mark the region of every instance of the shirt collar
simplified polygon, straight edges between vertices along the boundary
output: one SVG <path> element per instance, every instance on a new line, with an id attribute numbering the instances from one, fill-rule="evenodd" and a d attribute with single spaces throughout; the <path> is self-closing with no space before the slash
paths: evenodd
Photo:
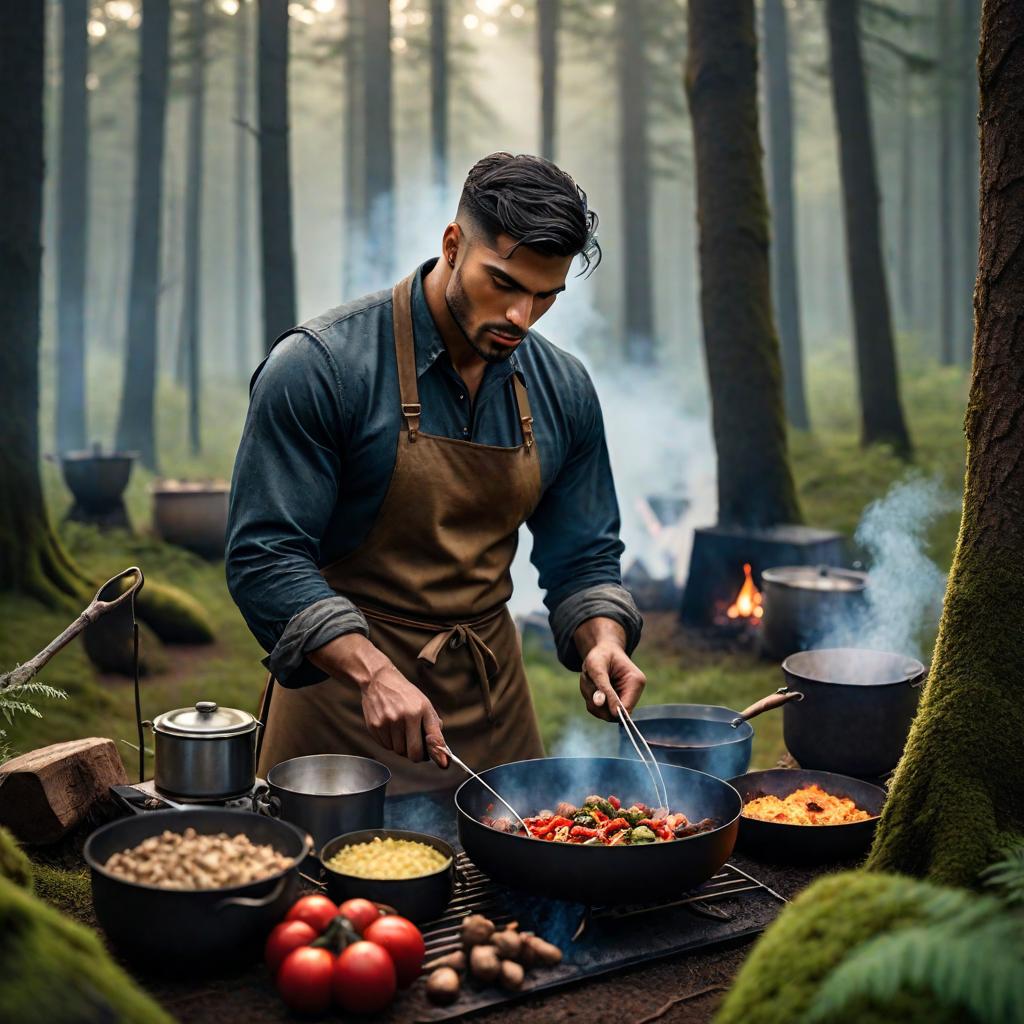
<path id="1" fill-rule="evenodd" d="M 433 366 L 440 356 L 447 355 L 447 351 L 428 307 L 423 286 L 423 279 L 436 263 L 438 257 L 434 257 L 422 264 L 413 278 L 411 304 L 411 313 L 413 324 L 417 379 Z M 511 373 L 520 371 L 517 354 L 513 353 L 511 357 L 501 363 L 489 364 L 485 369 L 485 378 L 507 378 Z M 530 338 L 526 337 L 522 344 L 526 344 Z"/>

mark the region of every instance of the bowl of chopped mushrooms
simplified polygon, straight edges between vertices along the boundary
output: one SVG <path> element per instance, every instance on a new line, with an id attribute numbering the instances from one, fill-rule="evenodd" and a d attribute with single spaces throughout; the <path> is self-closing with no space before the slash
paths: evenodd
<path id="1" fill-rule="evenodd" d="M 258 957 L 266 936 L 294 901 L 299 885 L 298 868 L 312 848 L 312 838 L 290 823 L 239 810 L 198 808 L 152 812 L 111 822 L 90 835 L 82 852 L 90 870 L 95 914 L 108 937 L 122 954 L 155 972 L 212 970 Z"/>

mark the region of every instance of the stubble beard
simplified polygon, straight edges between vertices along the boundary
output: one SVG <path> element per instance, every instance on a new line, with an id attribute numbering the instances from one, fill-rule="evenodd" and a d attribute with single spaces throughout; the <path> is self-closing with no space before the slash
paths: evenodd
<path id="1" fill-rule="evenodd" d="M 469 319 L 468 314 L 469 304 L 462 286 L 460 272 L 457 268 L 452 274 L 449 285 L 444 294 L 447 307 L 451 316 L 467 343 L 480 358 L 491 364 L 499 364 L 510 358 L 515 349 L 495 346 L 486 347 L 475 339 L 468 328 Z"/>

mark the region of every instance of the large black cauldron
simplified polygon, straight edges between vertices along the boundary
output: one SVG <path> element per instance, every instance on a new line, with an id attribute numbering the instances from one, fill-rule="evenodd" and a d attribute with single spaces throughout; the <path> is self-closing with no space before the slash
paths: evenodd
<path id="1" fill-rule="evenodd" d="M 731 785 L 704 773 L 669 765 L 661 765 L 671 811 L 683 811 L 692 822 L 709 816 L 720 823 L 715 830 L 679 840 L 634 847 L 590 847 L 549 842 L 499 831 L 479 822 L 482 816 L 493 813 L 494 797 L 475 779 L 469 779 L 456 791 L 459 837 L 466 854 L 482 871 L 498 882 L 535 894 L 593 905 L 620 904 L 668 898 L 686 891 L 714 875 L 731 855 L 736 838 L 741 800 Z M 616 795 L 625 807 L 638 800 L 650 805 L 658 801 L 643 763 L 625 758 L 540 758 L 499 766 L 480 773 L 525 818 L 565 800 L 578 805 L 589 794 Z"/>

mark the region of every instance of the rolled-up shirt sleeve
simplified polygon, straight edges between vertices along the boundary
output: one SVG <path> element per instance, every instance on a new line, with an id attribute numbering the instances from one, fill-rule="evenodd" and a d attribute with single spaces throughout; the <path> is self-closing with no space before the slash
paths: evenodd
<path id="1" fill-rule="evenodd" d="M 623 545 L 619 537 L 620 520 L 599 402 L 591 381 L 581 368 L 581 382 L 571 444 L 564 464 L 542 498 L 527 524 L 534 538 L 531 560 L 537 569 L 560 662 L 572 671 L 579 671 L 583 664 L 575 645 L 574 632 L 586 619 L 605 616 L 621 625 L 626 633 L 626 650 L 631 654 L 640 638 L 643 620 L 630 593 L 621 585 L 621 559 Z"/>
<path id="2" fill-rule="evenodd" d="M 258 374 L 252 390 L 249 410 L 235 462 L 231 492 L 226 559 L 227 586 L 252 632 L 269 655 L 263 662 L 283 685 L 295 687 L 317 682 L 325 678 L 304 656 L 337 636 L 352 632 L 369 633 L 365 619 L 351 601 L 332 590 L 319 571 L 320 544 L 337 500 L 344 429 L 341 382 L 335 364 L 325 346 L 313 337 L 297 333 L 278 343 Z"/>

